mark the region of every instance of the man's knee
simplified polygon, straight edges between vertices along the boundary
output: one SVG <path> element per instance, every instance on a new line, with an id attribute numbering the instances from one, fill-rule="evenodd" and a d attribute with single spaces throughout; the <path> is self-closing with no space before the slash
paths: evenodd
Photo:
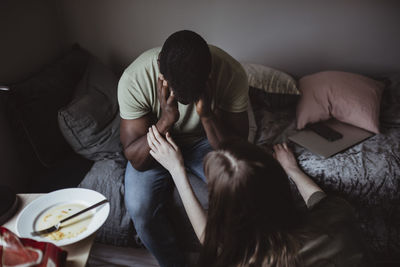
<path id="1" fill-rule="evenodd" d="M 134 223 L 136 230 L 140 233 L 147 232 L 151 229 L 153 224 L 157 222 L 158 214 L 164 205 L 163 203 L 158 203 L 155 199 L 150 197 L 151 198 L 143 198 L 139 199 L 125 198 L 125 203 L 128 212 L 131 218 Z M 129 197 L 129 192 L 128 195 Z"/>
<path id="2" fill-rule="evenodd" d="M 125 175 L 125 204 L 129 214 L 135 223 L 135 227 L 146 227 L 156 214 L 158 209 L 163 206 L 163 202 L 171 187 L 171 183 L 167 172 L 163 169 L 154 169 L 143 172 L 136 171 L 129 163 Z"/>
<path id="3" fill-rule="evenodd" d="M 150 189 L 145 186 L 140 186 L 140 184 L 131 183 L 127 182 L 129 183 L 125 183 L 125 205 L 131 217 L 146 217 L 147 213 L 151 213 L 150 208 L 151 210 L 153 200 L 152 199 L 153 196 Z M 136 178 L 130 177 L 134 180 Z"/>

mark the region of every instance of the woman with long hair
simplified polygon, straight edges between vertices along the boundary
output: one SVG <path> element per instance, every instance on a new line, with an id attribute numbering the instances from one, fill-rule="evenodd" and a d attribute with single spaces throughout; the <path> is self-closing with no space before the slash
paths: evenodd
<path id="1" fill-rule="evenodd" d="M 365 259 L 365 253 L 354 222 L 354 216 L 351 206 L 341 198 L 329 197 L 298 167 L 295 157 L 286 144 L 274 145 L 274 158 L 266 153 L 259 147 L 244 141 L 236 141 L 224 144 L 217 150 L 209 153 L 204 160 L 204 168 L 209 190 L 209 206 L 206 214 L 193 192 L 184 166 L 182 154 L 168 132 L 164 139 L 159 133 L 154 125 L 149 130 L 147 137 L 151 150 L 150 154 L 165 168 L 170 172 L 181 198 L 190 221 L 202 246 L 198 266 L 216 266 L 220 267 L 231 266 L 371 266 Z M 309 209 L 308 215 L 300 216 L 294 203 L 287 175 L 292 179 Z"/>

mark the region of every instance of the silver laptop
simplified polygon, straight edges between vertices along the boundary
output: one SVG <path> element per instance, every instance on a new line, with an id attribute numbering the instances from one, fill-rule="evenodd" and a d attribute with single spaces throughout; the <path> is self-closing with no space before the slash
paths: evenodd
<path id="1" fill-rule="evenodd" d="M 306 128 L 297 132 L 291 136 L 288 137 L 288 139 L 300 145 L 309 150 L 315 154 L 322 156 L 324 158 L 328 158 L 357 144 L 374 135 L 374 133 L 368 131 L 357 127 L 352 125 L 347 124 L 334 119 L 326 121 L 322 123 L 342 134 L 343 138 L 333 141 L 329 141 L 311 130 Z"/>

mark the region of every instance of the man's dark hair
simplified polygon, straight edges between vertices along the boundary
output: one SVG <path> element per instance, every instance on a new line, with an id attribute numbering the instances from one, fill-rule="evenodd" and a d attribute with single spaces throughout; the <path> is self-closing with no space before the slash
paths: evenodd
<path id="1" fill-rule="evenodd" d="M 197 101 L 200 97 L 204 90 L 211 70 L 211 54 L 208 46 L 205 40 L 195 32 L 187 30 L 183 30 L 174 33 L 168 37 L 163 46 L 159 56 L 160 71 L 168 82 L 170 87 L 174 93 L 178 102 L 184 104 L 188 104 Z"/>

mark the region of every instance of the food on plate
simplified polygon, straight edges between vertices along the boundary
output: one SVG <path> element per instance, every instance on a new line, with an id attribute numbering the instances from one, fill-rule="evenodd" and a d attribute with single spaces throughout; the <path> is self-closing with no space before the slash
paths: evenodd
<path id="1" fill-rule="evenodd" d="M 35 230 L 42 230 L 50 227 L 56 224 L 61 220 L 74 214 L 86 208 L 88 206 L 78 203 L 72 203 L 68 204 L 63 204 L 54 206 L 42 213 L 36 221 Z M 53 232 L 44 236 L 51 240 L 57 241 L 69 238 L 73 238 L 86 231 L 90 223 L 94 213 L 92 212 L 86 212 L 62 224 L 59 230 Z"/>

